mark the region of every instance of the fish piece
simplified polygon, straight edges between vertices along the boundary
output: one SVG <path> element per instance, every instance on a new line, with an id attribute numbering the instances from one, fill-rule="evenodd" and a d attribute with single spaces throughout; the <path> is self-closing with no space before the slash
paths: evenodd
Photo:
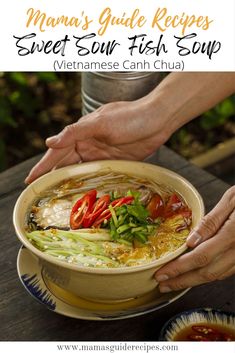
<path id="1" fill-rule="evenodd" d="M 73 203 L 73 200 L 59 199 L 55 199 L 57 200 L 52 199 L 32 208 L 31 217 L 34 222 L 41 228 L 45 229 L 49 227 L 55 227 L 64 229 L 68 229 L 70 225 L 70 214 Z"/>

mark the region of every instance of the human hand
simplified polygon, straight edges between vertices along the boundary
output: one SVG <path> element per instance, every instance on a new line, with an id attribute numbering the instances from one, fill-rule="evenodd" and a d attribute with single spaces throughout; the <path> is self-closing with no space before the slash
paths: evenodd
<path id="1" fill-rule="evenodd" d="M 232 186 L 225 194 L 213 210 L 204 217 L 199 225 L 192 231 L 187 240 L 187 245 L 194 249 L 183 255 L 164 266 L 156 272 L 155 277 L 159 284 L 160 291 L 164 293 L 176 290 L 178 290 L 217 280 L 222 280 L 234 274 L 235 272 L 235 186 Z"/>
<path id="2" fill-rule="evenodd" d="M 53 169 L 83 161 L 87 161 L 107 159 L 116 159 L 141 160 L 153 153 L 156 149 L 168 139 L 171 134 L 169 127 L 160 116 L 156 118 L 156 108 L 147 97 L 134 102 L 117 102 L 106 104 L 94 112 L 85 116 L 75 123 L 66 127 L 61 133 L 46 140 L 46 144 L 49 149 L 44 156 L 31 171 L 25 181 L 30 183 L 41 175 Z"/>
<path id="3" fill-rule="evenodd" d="M 82 118 L 76 123 L 68 126 L 59 134 L 47 140 L 48 151 L 38 164 L 32 169 L 25 181 L 29 183 L 50 170 L 82 161 L 88 161 L 102 159 L 124 159 L 141 160 L 148 156 L 152 153 L 172 135 L 178 128 L 210 108 L 234 91 L 235 73 L 171 73 L 148 95 L 134 102 L 117 102 L 106 104 L 94 112 Z"/>

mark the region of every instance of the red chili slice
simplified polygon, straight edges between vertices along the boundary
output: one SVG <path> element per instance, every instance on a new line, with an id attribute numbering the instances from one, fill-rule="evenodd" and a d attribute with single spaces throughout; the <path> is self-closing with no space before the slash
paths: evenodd
<path id="1" fill-rule="evenodd" d="M 110 195 L 106 194 L 108 195 L 104 195 L 97 200 L 94 204 L 89 214 L 87 213 L 84 218 L 82 224 L 84 228 L 88 228 L 92 226 L 95 221 L 101 214 L 104 210 L 106 210 L 110 202 Z"/>
<path id="2" fill-rule="evenodd" d="M 235 338 L 231 335 L 226 333 L 223 333 L 222 336 L 222 341 L 233 341 L 234 339 Z"/>
<path id="3" fill-rule="evenodd" d="M 187 339 L 190 341 L 210 341 L 207 337 L 199 334 L 191 334 L 187 336 Z"/>
<path id="4" fill-rule="evenodd" d="M 155 219 L 164 215 L 164 204 L 162 199 L 161 196 L 156 193 L 152 197 L 146 208 L 149 212 L 150 218 L 154 220 Z"/>
<path id="5" fill-rule="evenodd" d="M 192 325 L 192 330 L 194 330 L 194 331 L 202 334 L 206 337 L 207 337 L 209 341 L 218 341 L 222 340 L 222 334 L 217 330 L 213 328 L 209 327 L 205 325 L 194 325 L 193 327 Z"/>
<path id="6" fill-rule="evenodd" d="M 99 215 L 93 224 L 93 227 L 97 228 L 98 227 L 106 220 L 109 220 L 111 217 L 111 213 L 109 209 L 106 209 Z M 114 208 L 121 207 L 119 206 L 131 204 L 134 199 L 135 198 L 131 196 L 127 196 L 127 197 L 120 198 L 113 201 L 112 201 L 110 205 Z"/>
<path id="7" fill-rule="evenodd" d="M 80 228 L 86 215 L 89 214 L 96 200 L 97 192 L 96 190 L 90 190 L 90 191 L 86 193 L 83 197 L 78 200 L 77 201 L 73 207 L 70 216 L 70 228 L 74 230 Z"/>
<path id="8" fill-rule="evenodd" d="M 92 226 L 95 228 L 98 228 L 105 220 L 109 220 L 111 217 L 112 216 L 110 211 L 111 210 L 107 209 L 106 210 L 102 212 L 100 216 L 96 219 Z"/>
<path id="9" fill-rule="evenodd" d="M 205 325 L 194 325 L 192 326 L 192 330 L 193 330 L 200 333 L 206 334 L 215 333 L 219 333 L 218 331 L 212 328 Z"/>
<path id="10" fill-rule="evenodd" d="M 134 199 L 134 197 L 132 196 L 125 196 L 127 197 L 123 197 L 115 200 L 111 202 L 112 207 L 119 207 L 125 204 L 126 205 L 131 204 Z"/>

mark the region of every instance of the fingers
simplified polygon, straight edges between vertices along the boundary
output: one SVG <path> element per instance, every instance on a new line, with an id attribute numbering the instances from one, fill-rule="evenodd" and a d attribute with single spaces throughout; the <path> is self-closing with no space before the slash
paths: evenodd
<path id="1" fill-rule="evenodd" d="M 122 153 L 115 147 L 107 145 L 101 142 L 94 139 L 89 139 L 82 141 L 78 141 L 70 146 L 62 147 L 64 143 L 61 139 L 68 138 L 70 134 L 69 130 L 64 129 L 67 131 L 61 133 L 61 135 L 59 138 L 58 143 L 55 143 L 56 147 L 50 148 L 49 149 L 44 156 L 35 166 L 31 171 L 25 180 L 26 183 L 30 183 L 40 176 L 49 171 L 60 167 L 65 166 L 82 161 L 88 161 L 106 159 L 117 159 L 119 154 L 119 160 L 122 156 Z M 54 145 L 49 141 L 48 145 Z"/>
<path id="2" fill-rule="evenodd" d="M 83 161 L 79 153 L 73 150 L 69 153 L 56 164 L 53 168 L 53 169 L 57 169 L 63 167 L 77 163 L 81 163 Z"/>
<path id="3" fill-rule="evenodd" d="M 197 271 L 197 270 L 190 271 L 179 276 L 175 278 L 162 282 L 159 286 L 159 290 L 163 293 L 167 293 L 167 292 L 180 290 L 202 284 L 217 280 L 222 280 L 234 274 L 235 272 L 234 260 L 235 254 L 235 250 L 233 249 L 226 252 L 221 256 L 213 260 L 208 266 Z"/>
<path id="4" fill-rule="evenodd" d="M 196 246 L 202 242 L 212 237 L 221 227 L 232 212 L 235 207 L 235 188 L 233 187 L 226 192 L 219 202 L 213 209 L 213 210 L 206 215 L 202 220 L 198 226 L 192 231 L 187 240 L 187 246 L 192 247 Z"/>
<path id="5" fill-rule="evenodd" d="M 29 184 L 42 175 L 48 172 L 53 169 L 63 165 L 67 165 L 65 159 L 69 152 L 74 149 L 75 151 L 75 146 L 76 124 L 71 124 L 73 125 L 69 125 L 59 133 L 59 134 L 49 138 L 46 140 L 46 144 L 49 148 L 41 160 L 34 166 L 25 180 L 25 183 Z M 74 155 L 71 161 L 75 162 Z"/>
<path id="6" fill-rule="evenodd" d="M 46 144 L 49 149 L 44 156 L 35 167 L 31 170 L 29 174 L 25 180 L 26 183 L 30 183 L 40 176 L 55 168 L 67 165 L 78 162 L 79 157 L 79 153 L 77 151 L 77 142 L 80 140 L 84 140 L 93 133 L 96 126 L 96 124 L 92 124 L 93 128 L 90 128 L 91 123 L 87 118 L 74 124 L 69 125 L 65 128 L 57 135 L 51 137 L 46 140 Z M 68 155 L 70 151 L 75 151 L 76 153 Z M 92 121 L 94 118 L 92 116 Z"/>
<path id="7" fill-rule="evenodd" d="M 209 265 L 212 260 L 229 249 L 234 247 L 234 236 L 235 238 L 234 229 L 234 223 L 232 220 L 228 219 L 224 226 L 219 231 L 216 236 L 204 242 L 198 246 L 193 250 L 181 256 L 175 260 L 162 267 L 156 274 L 156 279 L 161 282 L 161 278 L 158 276 L 165 275 L 169 278 L 175 277 L 186 272 L 203 267 Z"/>
<path id="8" fill-rule="evenodd" d="M 28 175 L 25 180 L 26 183 L 30 183 L 45 173 L 49 172 L 51 170 L 68 154 L 69 150 L 69 148 L 65 149 L 49 149 L 45 154 L 41 160 L 35 165 Z"/>
<path id="9" fill-rule="evenodd" d="M 76 140 L 77 130 L 77 123 L 66 126 L 58 135 L 56 135 L 51 137 L 46 140 L 46 143 L 47 147 L 52 148 L 65 148 L 74 144 L 75 144 Z"/>
<path id="10" fill-rule="evenodd" d="M 235 212 L 232 212 L 227 220 L 215 236 L 197 246 L 196 248 L 164 266 L 158 271 L 157 271 L 155 276 L 157 281 L 160 282 L 160 290 L 166 291 L 175 290 L 182 288 L 190 287 L 199 284 L 208 282 L 217 279 L 221 279 L 233 272 L 232 268 L 235 267 Z M 167 289 L 163 287 L 169 287 Z"/>
<path id="11" fill-rule="evenodd" d="M 46 140 L 46 143 L 47 147 L 57 149 L 61 148 L 65 148 L 69 146 L 74 145 L 79 141 L 85 140 L 91 136 L 95 136 L 95 135 L 97 131 L 96 125 L 97 126 L 94 118 L 95 114 L 91 115 L 91 114 L 82 118 L 82 119 L 75 123 L 67 126 L 57 135 L 51 137 Z"/>
<path id="12" fill-rule="evenodd" d="M 192 251 L 185 254 L 181 256 L 175 260 L 162 267 L 159 271 L 157 271 L 155 276 L 157 281 L 159 282 L 163 281 L 167 279 L 174 278 L 187 272 L 200 268 L 207 266 L 211 261 L 221 253 L 221 241 L 215 238 L 212 238 L 206 242 L 201 244 L 196 248 Z"/>
<path id="13" fill-rule="evenodd" d="M 116 145 L 106 144 L 105 142 L 94 139 L 88 139 L 86 140 L 77 142 L 77 149 L 78 149 L 83 161 L 87 161 L 107 159 L 119 159 L 134 160 L 138 160 L 142 159 L 148 155 L 145 151 L 145 148 L 141 149 L 137 142 L 136 144 Z"/>
<path id="14" fill-rule="evenodd" d="M 46 144 L 49 149 L 44 156 L 35 166 L 30 172 L 28 176 L 26 177 L 25 182 L 30 183 L 45 173 L 55 168 L 68 165 L 79 161 L 79 154 L 77 151 L 77 141 L 80 139 L 85 139 L 91 133 L 91 129 L 89 129 L 89 124 L 85 118 L 80 124 L 80 122 L 73 124 L 69 125 L 65 128 L 57 135 L 51 137 L 46 140 Z"/>
<path id="15" fill-rule="evenodd" d="M 79 141 L 77 144 L 77 149 L 78 149 L 83 161 L 102 160 L 102 159 L 133 159 L 133 155 L 131 158 L 128 158 L 132 155 L 128 154 L 128 150 L 124 152 L 121 147 L 121 146 L 110 145 L 104 142 L 105 141 L 101 141 L 91 138 L 93 139 L 88 139 L 84 141 Z"/>

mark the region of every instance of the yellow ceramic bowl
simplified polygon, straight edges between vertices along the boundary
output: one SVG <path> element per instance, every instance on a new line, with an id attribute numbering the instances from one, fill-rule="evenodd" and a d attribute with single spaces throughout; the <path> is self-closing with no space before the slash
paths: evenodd
<path id="1" fill-rule="evenodd" d="M 45 277 L 59 286 L 79 296 L 96 301 L 110 301 L 125 300 L 143 295 L 155 288 L 157 284 L 153 276 L 156 270 L 161 266 L 172 260 L 184 252 L 187 248 L 185 244 L 173 252 L 160 259 L 147 264 L 133 267 L 121 268 L 86 268 L 74 264 L 63 262 L 40 251 L 29 242 L 25 234 L 25 224 L 27 211 L 34 200 L 41 192 L 64 179 L 76 176 L 80 174 L 87 174 L 97 172 L 108 168 L 117 172 L 125 173 L 152 179 L 163 184 L 170 186 L 178 192 L 186 201 L 192 210 L 193 220 L 193 227 L 199 222 L 204 214 L 204 205 L 201 197 L 194 187 L 185 179 L 172 171 L 153 165 L 141 162 L 125 161 L 99 161 L 70 166 L 53 171 L 39 178 L 25 189 L 17 200 L 14 210 L 13 219 L 14 224 L 17 235 L 20 240 L 39 260 Z"/>

